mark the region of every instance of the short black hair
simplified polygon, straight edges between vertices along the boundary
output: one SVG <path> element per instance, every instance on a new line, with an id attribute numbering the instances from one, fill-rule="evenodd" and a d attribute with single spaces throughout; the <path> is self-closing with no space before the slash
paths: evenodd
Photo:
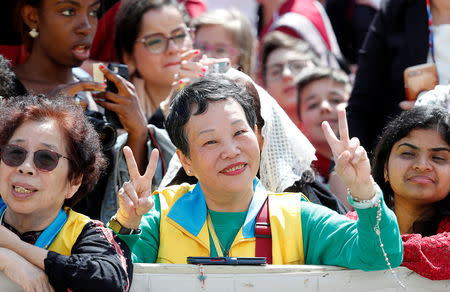
<path id="1" fill-rule="evenodd" d="M 388 164 L 390 154 L 395 143 L 407 136 L 414 130 L 421 129 L 434 129 L 439 132 L 448 145 L 450 145 L 450 114 L 449 110 L 438 106 L 419 106 L 404 112 L 386 126 L 377 144 L 374 155 L 372 172 L 374 179 L 383 191 L 384 197 L 387 205 L 391 208 L 395 208 L 394 193 L 390 183 L 385 181 L 384 171 Z M 421 224 L 420 230 L 413 230 L 424 235 L 429 235 L 434 234 L 442 216 L 450 216 L 450 197 L 448 194 L 445 199 L 434 204 L 435 210 L 435 219 L 426 224 Z"/>
<path id="2" fill-rule="evenodd" d="M 128 0 L 122 2 L 116 17 L 116 26 L 114 42 L 115 47 L 120 63 L 124 62 L 123 57 L 124 53 L 132 55 L 134 44 L 140 31 L 142 18 L 145 13 L 151 10 L 159 9 L 166 6 L 172 6 L 178 9 L 183 17 L 185 24 L 189 25 L 190 19 L 183 5 L 174 0 Z"/>
<path id="3" fill-rule="evenodd" d="M 253 98 L 249 95 L 245 89 L 240 87 L 223 74 L 212 74 L 198 80 L 190 85 L 185 87 L 177 94 L 172 102 L 169 113 L 165 122 L 165 126 L 170 138 L 174 144 L 182 153 L 188 157 L 190 152 L 185 127 L 191 116 L 192 115 L 200 115 L 206 111 L 209 103 L 227 99 L 233 99 L 242 106 L 249 126 L 254 130 L 256 117 Z M 196 112 L 192 112 L 193 105 L 197 106 Z"/>

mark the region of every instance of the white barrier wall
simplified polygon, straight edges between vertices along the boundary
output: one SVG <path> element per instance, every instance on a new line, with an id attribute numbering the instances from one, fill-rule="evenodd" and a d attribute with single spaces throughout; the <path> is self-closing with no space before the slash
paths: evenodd
<path id="1" fill-rule="evenodd" d="M 358 270 L 350 270 L 338 267 L 322 266 L 288 266 L 274 265 L 257 267 L 245 266 L 203 266 L 203 274 L 205 281 L 201 281 L 200 266 L 189 265 L 143 264 L 135 264 L 133 284 L 130 291 L 137 292 L 162 292 L 181 291 L 185 292 L 196 291 L 233 292 L 256 291 L 260 292 L 299 291 L 343 291 L 347 292 L 356 291 L 405 291 L 409 292 L 418 291 L 450 291 L 450 280 L 442 281 L 432 281 L 422 277 L 407 269 L 402 267 L 395 269 L 399 279 L 405 284 L 405 290 L 401 287 L 389 271 L 365 272 Z M 4 274 L 0 272 L 0 291 L 22 291 L 19 287 L 9 281 Z"/>

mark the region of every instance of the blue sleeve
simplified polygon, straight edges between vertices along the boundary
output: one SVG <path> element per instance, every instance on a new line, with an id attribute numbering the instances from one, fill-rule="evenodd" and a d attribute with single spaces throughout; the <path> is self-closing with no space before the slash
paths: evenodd
<path id="1" fill-rule="evenodd" d="M 388 267 L 380 245 L 380 240 L 374 229 L 376 224 L 377 208 L 361 209 L 357 209 L 358 217 L 358 221 L 354 221 L 327 208 L 313 203 L 305 202 L 301 202 L 301 216 L 304 256 L 306 264 L 325 265 L 333 265 L 368 271 L 387 269 Z M 403 247 L 397 220 L 394 213 L 386 206 L 383 199 L 381 199 L 381 210 L 380 233 L 381 239 L 392 267 L 397 267 L 402 263 Z"/>
<path id="2" fill-rule="evenodd" d="M 154 207 L 146 214 L 142 217 L 140 225 L 141 232 L 139 234 L 129 235 L 118 235 L 128 246 L 131 252 L 133 263 L 155 263 L 157 258 L 159 247 L 159 240 L 160 236 L 159 232 L 161 216 L 159 195 L 157 194 L 153 196 L 155 203 Z"/>

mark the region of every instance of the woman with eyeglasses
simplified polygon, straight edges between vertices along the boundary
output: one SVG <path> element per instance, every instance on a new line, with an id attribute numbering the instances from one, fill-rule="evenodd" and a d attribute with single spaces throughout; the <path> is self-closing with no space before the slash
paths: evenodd
<path id="1" fill-rule="evenodd" d="M 249 21 L 239 10 L 233 9 L 219 9 L 209 11 L 200 15 L 192 20 L 192 26 L 195 30 L 195 37 L 194 48 L 199 49 L 201 53 L 214 58 L 229 58 L 231 66 L 245 73 L 250 76 L 254 76 L 256 47 L 256 39 Z"/>
<path id="2" fill-rule="evenodd" d="M 117 15 L 116 24 L 115 45 L 120 61 L 128 66 L 131 78 L 138 94 L 140 104 L 149 122 L 163 129 L 164 113 L 168 111 L 169 101 L 163 103 L 171 94 L 173 86 L 183 84 L 183 78 L 203 77 L 207 69 L 199 62 L 191 61 L 194 57 L 199 55 L 199 50 L 194 50 L 192 33 L 188 26 L 189 18 L 182 5 L 174 0 L 131 0 L 123 2 Z"/>
<path id="3" fill-rule="evenodd" d="M 74 211 L 70 208 L 93 188 L 106 165 L 97 134 L 79 106 L 74 105 L 65 98 L 49 99 L 43 96 L 27 96 L 10 98 L 2 103 L 0 109 L 0 201 L 0 269 L 7 277 L 27 291 L 128 291 L 131 283 L 133 267 L 128 247 L 100 222 Z"/>
<path id="4" fill-rule="evenodd" d="M 319 59 L 306 42 L 292 37 L 284 33 L 278 31 L 274 31 L 267 34 L 263 40 L 261 52 L 261 61 L 262 79 L 264 87 L 277 101 L 286 112 L 293 122 L 299 127 L 301 124 L 297 114 L 297 93 L 295 81 L 300 73 L 303 69 L 315 67 L 319 65 Z"/>

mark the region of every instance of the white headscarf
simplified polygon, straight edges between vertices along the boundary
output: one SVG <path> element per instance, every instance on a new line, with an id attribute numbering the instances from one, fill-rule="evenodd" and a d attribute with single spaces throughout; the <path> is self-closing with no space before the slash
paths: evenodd
<path id="1" fill-rule="evenodd" d="M 426 92 L 422 94 L 419 94 L 419 96 L 416 102 L 415 101 L 415 106 L 438 105 L 450 110 L 450 85 L 437 85 L 434 89 Z"/>
<path id="2" fill-rule="evenodd" d="M 262 135 L 264 139 L 264 144 L 261 151 L 260 174 L 260 180 L 267 190 L 278 193 L 283 191 L 301 179 L 303 172 L 309 169 L 312 161 L 316 159 L 315 154 L 315 148 L 291 120 L 284 111 L 272 97 L 261 87 L 256 84 L 250 77 L 243 73 L 234 69 L 230 69 L 225 75 L 234 80 L 238 78 L 243 78 L 253 83 L 259 95 L 261 108 L 261 115 L 264 121 L 264 125 L 262 129 Z M 182 167 L 177 155 L 174 155 L 170 162 L 167 172 L 162 181 L 159 187 L 165 187 L 171 182 L 181 167 Z"/>

